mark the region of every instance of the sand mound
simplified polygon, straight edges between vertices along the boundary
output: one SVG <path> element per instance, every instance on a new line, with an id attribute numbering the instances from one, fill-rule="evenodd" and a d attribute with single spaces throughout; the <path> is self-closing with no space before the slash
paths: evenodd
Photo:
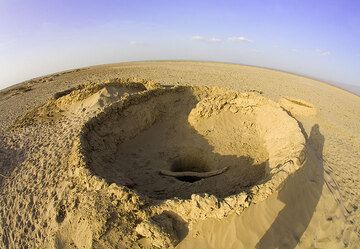
<path id="1" fill-rule="evenodd" d="M 286 110 L 292 114 L 290 115 L 297 116 L 311 116 L 316 115 L 317 111 L 313 104 L 310 103 L 306 101 L 294 98 L 289 97 L 285 97 L 280 99 L 279 104 Z"/>
<path id="2" fill-rule="evenodd" d="M 80 85 L 54 94 L 52 99 L 48 100 L 46 104 L 32 110 L 25 115 L 18 118 L 13 125 L 14 128 L 26 127 L 40 122 L 51 123 L 57 122 L 62 116 L 92 116 L 105 107 L 109 105 L 113 102 L 119 101 L 124 94 L 130 94 L 145 90 L 154 87 L 154 82 L 132 78 L 134 79 L 113 79 L 103 83 L 97 84 L 93 83 L 85 85 Z"/>

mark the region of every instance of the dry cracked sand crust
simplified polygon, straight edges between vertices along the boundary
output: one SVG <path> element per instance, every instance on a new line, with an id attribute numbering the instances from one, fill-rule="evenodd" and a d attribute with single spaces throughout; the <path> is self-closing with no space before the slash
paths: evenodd
<path id="1" fill-rule="evenodd" d="M 360 199 L 360 171 L 358 163 L 360 156 L 360 97 L 320 82 L 291 74 L 254 67 L 217 63 L 171 61 L 126 63 L 98 66 L 59 73 L 28 81 L 0 91 L 0 219 L 0 248 L 299 248 L 358 248 L 360 240 L 358 203 Z"/>

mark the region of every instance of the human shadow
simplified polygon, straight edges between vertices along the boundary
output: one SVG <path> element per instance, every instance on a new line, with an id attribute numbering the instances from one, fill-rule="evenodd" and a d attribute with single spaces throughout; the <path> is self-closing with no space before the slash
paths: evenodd
<path id="1" fill-rule="evenodd" d="M 324 168 L 322 159 L 324 142 L 324 136 L 321 134 L 318 123 L 312 127 L 310 134 L 306 140 L 306 160 L 303 166 L 294 174 L 287 179 L 283 187 L 278 194 L 278 199 L 285 204 L 284 208 L 280 211 L 273 223 L 257 244 L 256 248 L 261 249 L 284 248 L 295 248 L 307 228 L 314 213 L 322 193 L 324 182 Z"/>

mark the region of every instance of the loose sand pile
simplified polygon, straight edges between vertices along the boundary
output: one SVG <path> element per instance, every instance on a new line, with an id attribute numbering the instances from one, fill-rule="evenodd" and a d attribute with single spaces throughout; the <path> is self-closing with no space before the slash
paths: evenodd
<path id="1" fill-rule="evenodd" d="M 1 175 L 0 247 L 59 248 L 207 248 L 294 248 L 311 220 L 327 220 L 328 225 L 318 230 L 337 237 L 325 241 L 317 231 L 318 240 L 304 240 L 303 247 L 316 247 L 315 243 L 335 247 L 353 245 L 358 238 L 351 224 L 347 222 L 348 208 L 344 203 L 337 183 L 323 164 L 322 155 L 324 140 L 318 125 L 313 125 L 309 134 L 305 131 L 307 123 L 301 124 L 293 117 L 308 117 L 312 120 L 318 113 L 314 104 L 298 98 L 283 96 L 277 103 L 264 96 L 260 90 L 236 91 L 219 87 L 157 84 L 153 81 L 131 78 L 124 80 L 118 79 L 78 85 L 54 94 L 47 102 L 18 117 L 0 139 Z M 316 209 L 322 210 L 319 215 L 313 215 Z M 326 202 L 319 202 L 320 195 Z"/>

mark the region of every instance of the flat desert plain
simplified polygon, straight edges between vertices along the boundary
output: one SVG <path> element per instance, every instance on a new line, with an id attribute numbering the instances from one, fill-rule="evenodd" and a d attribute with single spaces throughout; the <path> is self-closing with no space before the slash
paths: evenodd
<path id="1" fill-rule="evenodd" d="M 177 61 L 154 61 L 111 64 L 66 71 L 29 80 L 0 91 L 0 248 L 265 248 L 360 248 L 360 213 L 358 209 L 360 198 L 360 97 L 322 82 L 289 73 L 242 65 L 207 62 Z"/>

